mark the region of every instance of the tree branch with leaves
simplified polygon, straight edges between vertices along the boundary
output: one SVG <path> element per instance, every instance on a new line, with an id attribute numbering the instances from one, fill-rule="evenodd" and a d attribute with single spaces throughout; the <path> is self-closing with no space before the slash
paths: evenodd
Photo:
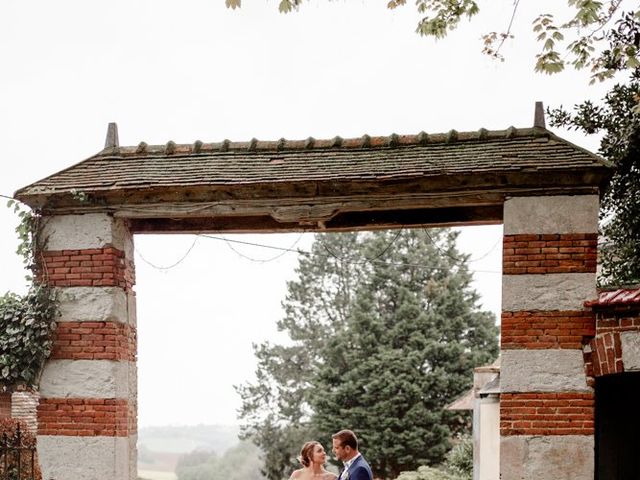
<path id="1" fill-rule="evenodd" d="M 541 46 L 535 58 L 535 71 L 550 74 L 561 72 L 568 66 L 578 69 L 588 68 L 591 72 L 592 81 L 601 81 L 612 77 L 622 64 L 631 69 L 638 65 L 638 50 L 640 46 L 640 39 L 629 34 L 632 24 L 640 18 L 636 3 L 623 0 L 567 0 L 562 5 L 564 12 L 541 12 L 532 24 L 532 33 Z M 464 19 L 471 20 L 489 0 L 415 0 L 415 8 L 419 17 L 415 31 L 421 36 L 442 39 L 457 28 Z M 521 0 L 511 0 L 511 11 L 506 29 L 492 31 L 482 36 L 482 52 L 497 59 L 504 60 L 501 49 L 505 42 L 515 38 L 511 28 Z M 277 7 L 281 13 L 288 13 L 297 10 L 302 6 L 304 0 L 280 0 Z M 391 10 L 407 6 L 407 0 L 390 0 L 386 5 Z M 236 9 L 241 7 L 241 0 L 224 0 L 227 8 Z M 571 12 L 567 15 L 560 18 L 565 11 Z"/>

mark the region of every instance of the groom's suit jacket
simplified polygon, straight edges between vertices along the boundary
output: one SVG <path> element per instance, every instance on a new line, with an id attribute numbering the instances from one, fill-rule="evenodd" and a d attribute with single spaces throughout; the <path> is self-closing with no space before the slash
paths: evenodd
<path id="1" fill-rule="evenodd" d="M 373 480 L 372 471 L 368 463 L 361 454 L 352 462 L 348 469 L 348 480 Z M 340 479 L 344 478 L 343 474 Z"/>

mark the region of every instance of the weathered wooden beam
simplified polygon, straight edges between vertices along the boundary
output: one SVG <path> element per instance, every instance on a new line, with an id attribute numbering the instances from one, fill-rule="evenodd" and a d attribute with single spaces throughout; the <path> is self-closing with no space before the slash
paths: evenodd
<path id="1" fill-rule="evenodd" d="M 130 220 L 130 228 L 135 233 L 206 233 L 223 232 L 227 233 L 272 232 L 330 231 L 364 230 L 407 227 L 422 227 L 491 224 L 499 224 L 502 220 L 502 205 L 490 205 L 470 207 L 367 211 L 363 212 L 348 212 L 339 214 L 326 222 L 308 221 L 295 221 L 281 222 L 269 216 L 237 217 L 198 217 L 176 218 L 135 218 Z"/>
<path id="2" fill-rule="evenodd" d="M 287 183 L 169 186 L 132 189 L 121 186 L 93 190 L 82 198 L 68 194 L 43 194 L 30 197 L 30 204 L 50 214 L 81 213 L 95 211 L 109 211 L 125 217 L 165 216 L 171 214 L 170 209 L 176 205 L 178 215 L 197 216 L 225 214 L 224 209 L 230 209 L 241 215 L 264 214 L 255 209 L 263 204 L 268 209 L 309 205 L 325 211 L 333 204 L 348 205 L 345 209 L 382 208 L 391 200 L 404 207 L 449 206 L 493 203 L 509 195 L 550 195 L 595 193 L 604 179 L 602 170 L 582 170 L 578 172 L 559 169 L 558 171 L 507 171 L 503 172 L 445 175 L 434 177 L 395 178 L 352 181 L 314 181 Z M 334 214 L 329 211 L 321 215 L 310 214 L 319 217 L 329 217 Z M 206 208 L 201 213 L 198 208 Z"/>

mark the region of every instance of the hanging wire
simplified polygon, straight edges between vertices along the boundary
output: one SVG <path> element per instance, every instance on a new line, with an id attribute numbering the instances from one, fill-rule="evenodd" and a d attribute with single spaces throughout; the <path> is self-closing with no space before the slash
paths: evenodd
<path id="1" fill-rule="evenodd" d="M 349 263 L 355 265 L 360 265 L 368 263 L 372 263 L 379 258 L 385 254 L 388 250 L 395 242 L 403 231 L 405 226 L 402 226 L 397 232 L 393 239 L 377 254 L 370 258 L 365 257 L 363 262 L 352 262 L 345 259 L 339 256 L 333 252 L 322 242 L 322 247 L 326 250 L 329 255 L 338 260 Z"/>
<path id="2" fill-rule="evenodd" d="M 432 244 L 442 255 L 446 256 L 456 262 L 464 262 L 464 259 L 462 258 L 450 255 L 447 251 L 442 250 L 429 233 L 427 229 L 423 228 L 423 231 L 427 236 Z M 494 251 L 501 241 L 500 237 L 489 250 L 479 257 L 474 258 L 466 260 L 466 263 L 470 263 L 474 262 L 479 261 L 485 258 Z"/>
<path id="3" fill-rule="evenodd" d="M 245 241 L 230 239 L 224 237 L 216 236 L 205 234 L 198 234 L 198 236 L 206 238 L 215 240 L 224 241 L 228 243 L 234 243 L 268 249 L 277 250 L 283 252 L 283 254 L 288 252 L 295 253 L 302 255 L 309 255 L 309 252 L 302 250 L 294 248 L 301 239 L 303 234 L 308 232 L 302 232 L 298 239 L 288 248 L 268 245 Z"/>
<path id="4" fill-rule="evenodd" d="M 169 270 L 181 264 L 189 255 L 197 243 L 198 237 L 202 237 L 226 242 L 229 248 L 239 256 L 253 262 L 260 263 L 267 263 L 278 259 L 287 253 L 295 253 L 301 255 L 309 256 L 310 252 L 295 248 L 301 239 L 305 232 L 302 232 L 289 248 L 268 245 L 238 240 L 234 240 L 222 237 L 205 234 L 197 234 L 192 244 L 181 258 L 173 264 L 166 266 L 157 265 L 146 259 L 136 247 L 135 252 L 146 264 L 158 270 Z M 335 259 L 346 262 L 353 265 L 362 265 L 368 263 L 375 263 L 416 268 L 435 269 L 440 268 L 422 264 L 414 264 L 394 262 L 382 262 L 377 260 L 384 255 L 395 242 L 405 228 L 402 226 L 391 241 L 377 254 L 360 262 L 349 261 L 337 255 L 329 249 L 326 245 L 322 245 L 326 252 Z M 281 253 L 273 257 L 266 259 L 259 259 L 253 258 L 233 248 L 232 244 L 239 244 L 281 251 Z M 442 254 L 457 262 L 462 262 L 461 258 L 452 256 L 440 248 L 433 239 L 426 229 L 423 229 L 436 249 Z M 467 260 L 468 263 L 475 262 L 483 259 L 493 252 L 500 242 L 500 238 L 488 251 L 479 257 Z M 473 270 L 473 272 L 499 274 L 499 271 L 485 270 Z M 23 203 L 19 200 L 7 195 L 0 194 L 0 198 L 5 198 L 16 202 Z"/>
<path id="5" fill-rule="evenodd" d="M 282 248 L 282 252 L 270 258 L 266 259 L 257 259 L 244 254 L 233 247 L 232 240 L 226 238 L 222 238 L 230 249 L 239 256 L 250 261 L 258 263 L 268 263 L 276 260 L 288 253 L 296 251 L 300 253 L 304 253 L 299 250 L 294 250 L 294 247 L 298 244 L 305 232 L 302 232 L 289 248 Z M 267 247 L 264 245 L 257 245 L 261 247 Z M 246 244 L 247 242 L 243 242 Z"/>
<path id="6" fill-rule="evenodd" d="M 189 248 L 183 256 L 177 261 L 173 264 L 168 266 L 159 266 L 151 262 L 145 258 L 137 248 L 134 249 L 137 255 L 146 263 L 152 267 L 158 270 L 168 270 L 174 268 L 185 260 L 191 252 L 195 246 L 198 240 L 198 236 L 196 235 L 193 242 Z"/>
<path id="7" fill-rule="evenodd" d="M 198 236 L 214 240 L 225 241 L 228 245 L 233 244 L 239 244 L 280 251 L 280 255 L 265 260 L 251 258 L 232 248 L 231 249 L 240 256 L 249 260 L 262 263 L 270 262 L 280 257 L 286 253 L 294 253 L 306 256 L 310 256 L 310 252 L 299 249 L 295 247 L 302 237 L 302 235 L 288 248 L 238 240 L 205 234 L 198 234 L 192 245 L 183 256 L 183 257 L 172 265 L 166 266 L 158 266 L 146 260 L 142 254 L 136 248 L 136 252 L 144 262 L 159 270 L 167 270 L 176 266 L 186 259 L 194 247 Z M 379 259 L 393 244 L 401 233 L 398 233 L 390 243 L 380 252 L 373 257 L 362 261 L 350 261 L 334 254 L 331 250 L 325 247 L 325 250 L 329 255 L 338 260 L 346 262 L 352 265 L 363 265 L 369 263 L 384 265 L 437 270 L 441 267 L 422 264 L 383 261 Z M 478 270 L 474 269 L 473 273 L 481 273 L 500 274 L 500 271 L 490 270 Z"/>

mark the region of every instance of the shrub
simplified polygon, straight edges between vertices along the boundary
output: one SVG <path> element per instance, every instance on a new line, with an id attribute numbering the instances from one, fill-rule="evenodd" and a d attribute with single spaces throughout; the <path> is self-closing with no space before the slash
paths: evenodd
<path id="1" fill-rule="evenodd" d="M 14 419 L 0 419 L 0 478 L 10 480 L 42 480 L 42 475 L 38 463 L 36 447 L 36 438 L 34 434 L 30 432 L 24 423 Z"/>

